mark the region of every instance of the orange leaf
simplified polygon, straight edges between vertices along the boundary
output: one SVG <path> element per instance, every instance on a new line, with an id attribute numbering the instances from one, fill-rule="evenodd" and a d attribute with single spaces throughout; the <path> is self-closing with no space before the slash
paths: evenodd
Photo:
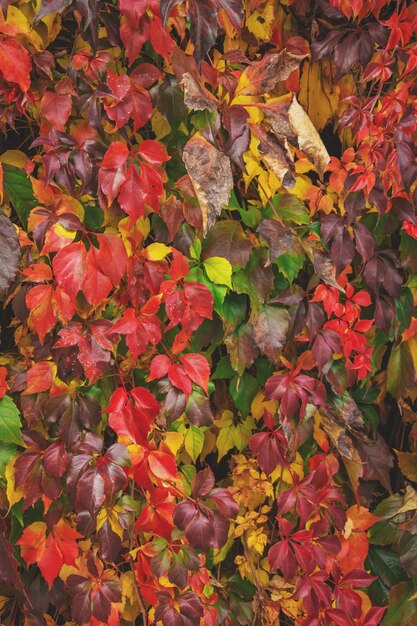
<path id="1" fill-rule="evenodd" d="M 372 513 L 366 508 L 361 506 L 353 505 L 347 510 L 347 514 L 348 518 L 352 521 L 353 530 L 358 531 L 365 531 L 367 530 L 381 519 L 381 518 L 377 516 Z"/>
<path id="2" fill-rule="evenodd" d="M 43 522 L 35 522 L 25 528 L 20 538 L 17 543 L 21 548 L 21 553 L 22 557 L 27 564 L 36 563 L 48 585 L 50 589 L 53 582 L 57 577 L 63 565 L 75 565 L 75 560 L 78 555 L 78 547 L 75 540 L 82 537 L 77 531 L 70 526 L 63 520 L 59 520 L 49 534 L 47 534 L 47 525 Z"/>

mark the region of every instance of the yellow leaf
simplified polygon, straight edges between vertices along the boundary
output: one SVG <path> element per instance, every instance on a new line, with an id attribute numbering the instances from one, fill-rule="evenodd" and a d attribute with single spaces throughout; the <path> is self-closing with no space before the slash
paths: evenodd
<path id="1" fill-rule="evenodd" d="M 212 452 L 213 452 L 216 446 L 217 438 L 215 434 L 211 429 L 207 429 L 204 434 L 205 438 L 203 448 L 200 454 L 200 461 L 203 462 L 206 456 Z"/>
<path id="2" fill-rule="evenodd" d="M 266 400 L 264 395 L 262 391 L 258 391 L 258 392 L 252 402 L 251 407 L 251 413 L 255 420 L 260 419 L 263 415 L 265 409 L 273 415 L 276 413 L 278 406 L 278 401 L 274 400 Z"/>
<path id="3" fill-rule="evenodd" d="M 296 472 L 300 480 L 304 477 L 304 466 L 303 459 L 297 451 L 295 461 L 289 465 L 290 468 L 278 465 L 272 473 L 270 477 L 271 482 L 275 482 L 278 480 L 282 481 L 288 484 L 293 484 L 293 477 Z"/>
<path id="4" fill-rule="evenodd" d="M 1 596 L 0 597 L 0 611 L 2 610 L 7 602 L 9 602 L 10 598 L 9 597 Z"/>
<path id="5" fill-rule="evenodd" d="M 9 504 L 11 508 L 14 504 L 22 499 L 24 495 L 23 486 L 16 488 L 15 484 L 14 469 L 14 464 L 17 457 L 13 457 L 9 459 L 6 465 L 5 472 L 5 477 L 7 482 L 6 493 Z"/>
<path id="6" fill-rule="evenodd" d="M 226 455 L 228 451 L 234 447 L 234 426 L 232 421 L 230 424 L 225 425 L 221 428 L 217 438 L 217 442 L 218 458 L 219 461 Z"/>
<path id="7" fill-rule="evenodd" d="M 184 437 L 183 433 L 174 431 L 168 431 L 165 436 L 165 443 L 175 457 L 178 451 L 184 443 Z"/>
<path id="8" fill-rule="evenodd" d="M 146 249 L 146 254 L 148 259 L 152 261 L 159 261 L 165 258 L 171 251 L 171 247 L 167 246 L 162 243 L 151 243 Z"/>
<path id="9" fill-rule="evenodd" d="M 169 134 L 171 131 L 171 127 L 169 123 L 157 109 L 155 109 L 152 116 L 151 121 L 152 129 L 154 133 L 156 138 L 158 141 Z"/>
<path id="10" fill-rule="evenodd" d="M 328 60 L 312 63 L 306 61 L 303 68 L 300 80 L 300 85 L 299 100 L 307 112 L 317 130 L 322 130 L 338 111 L 339 100 L 340 96 L 340 88 L 331 80 L 330 69 L 330 64 Z"/>
<path id="11" fill-rule="evenodd" d="M 8 150 L 0 155 L 0 162 L 20 169 L 24 168 L 28 160 L 28 157 L 22 151 L 18 150 Z"/>
<path id="12" fill-rule="evenodd" d="M 108 521 L 112 530 L 123 540 L 123 530 L 120 524 L 119 519 L 119 514 L 123 513 L 124 509 L 117 505 L 115 505 L 111 508 L 104 508 L 98 513 L 97 518 L 97 531 L 103 526 L 106 521 Z"/>
<path id="13" fill-rule="evenodd" d="M 233 269 L 230 263 L 227 259 L 220 257 L 214 256 L 209 258 L 204 261 L 204 267 L 208 277 L 212 282 L 216 284 L 225 285 L 232 288 L 231 279 Z"/>
<path id="14" fill-rule="evenodd" d="M 244 421 L 239 423 L 235 425 L 234 437 L 234 444 L 237 449 L 240 452 L 245 448 L 248 442 L 253 430 L 255 427 L 255 423 L 251 416 L 248 416 Z"/>
<path id="15" fill-rule="evenodd" d="M 120 577 L 120 581 L 122 590 L 122 595 L 121 610 L 119 611 L 123 616 L 123 620 L 128 623 L 134 624 L 137 617 L 140 612 L 136 587 L 133 576 L 133 572 L 129 571 L 128 572 L 122 573 Z"/>
<path id="16" fill-rule="evenodd" d="M 266 4 L 257 10 L 248 12 L 247 15 L 245 24 L 247 29 L 258 39 L 264 41 L 268 41 L 271 39 L 274 20 L 274 14 L 275 0 L 267 0 Z"/>

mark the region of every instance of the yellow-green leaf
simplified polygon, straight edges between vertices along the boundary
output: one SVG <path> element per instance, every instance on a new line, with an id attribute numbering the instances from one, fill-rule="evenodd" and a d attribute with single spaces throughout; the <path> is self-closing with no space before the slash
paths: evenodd
<path id="1" fill-rule="evenodd" d="M 185 435 L 184 442 L 185 449 L 193 461 L 195 463 L 203 448 L 204 442 L 204 431 L 200 428 L 192 424 L 191 424 Z"/>
<path id="2" fill-rule="evenodd" d="M 233 269 L 231 263 L 227 259 L 220 257 L 211 257 L 204 261 L 204 267 L 208 277 L 213 283 L 221 285 L 225 285 L 232 288 L 231 279 Z"/>

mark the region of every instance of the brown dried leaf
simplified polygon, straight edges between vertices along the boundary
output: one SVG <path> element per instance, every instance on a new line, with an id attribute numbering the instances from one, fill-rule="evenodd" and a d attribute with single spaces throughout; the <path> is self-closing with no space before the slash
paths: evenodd
<path id="1" fill-rule="evenodd" d="M 296 55 L 284 49 L 280 52 L 266 55 L 263 59 L 247 67 L 244 72 L 241 79 L 245 81 L 246 86 L 241 90 L 239 90 L 239 95 L 260 95 L 272 91 L 278 83 L 285 80 L 289 77 L 293 70 L 297 68 L 306 55 Z"/>
<path id="2" fill-rule="evenodd" d="M 321 177 L 324 170 L 331 159 L 316 129 L 307 114 L 298 102 L 295 95 L 288 111 L 289 122 L 295 134 L 297 135 L 299 147 L 315 165 L 318 171 Z"/>
<path id="3" fill-rule="evenodd" d="M 213 112 L 217 110 L 218 103 L 216 99 L 194 76 L 187 72 L 183 76 L 181 82 L 184 88 L 184 102 L 189 109 L 198 110 L 207 110 Z"/>
<path id="4" fill-rule="evenodd" d="M 290 321 L 289 313 L 286 309 L 269 305 L 264 305 L 259 312 L 254 315 L 251 321 L 255 342 L 265 356 L 275 363 L 277 363 L 285 343 Z"/>
<path id="5" fill-rule="evenodd" d="M 9 218 L 2 214 L 0 214 L 0 293 L 4 292 L 9 288 L 15 277 L 19 266 L 20 258 L 20 251 L 18 239 L 16 231 L 12 223 Z"/>
<path id="6" fill-rule="evenodd" d="M 289 149 L 287 141 L 285 137 L 278 137 L 273 133 L 258 125 L 253 125 L 252 130 L 259 141 L 258 149 L 261 154 L 262 159 L 275 175 L 284 187 L 289 188 L 293 188 L 295 183 L 294 172 L 294 167 L 291 153 Z"/>
<path id="7" fill-rule="evenodd" d="M 301 241 L 302 245 L 312 262 L 316 273 L 322 281 L 344 293 L 344 289 L 337 283 L 336 278 L 335 269 L 328 255 L 323 251 L 305 241 Z"/>
<path id="8" fill-rule="evenodd" d="M 228 202 L 233 185 L 233 179 L 230 160 L 227 156 L 206 140 L 200 133 L 196 133 L 187 143 L 184 149 L 183 158 L 186 168 L 193 184 L 194 189 L 199 202 L 202 215 L 203 231 L 204 236 L 215 222 L 216 218 L 221 212 L 222 206 Z"/>

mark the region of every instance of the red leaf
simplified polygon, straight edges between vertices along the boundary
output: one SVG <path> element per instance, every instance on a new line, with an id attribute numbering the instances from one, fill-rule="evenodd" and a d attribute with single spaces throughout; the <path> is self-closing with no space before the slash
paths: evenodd
<path id="1" fill-rule="evenodd" d="M 30 85 L 30 80 L 31 62 L 30 57 L 26 49 L 15 39 L 2 37 L 0 40 L 0 71 L 5 81 L 17 84 L 23 92 L 28 92 Z"/>
<path id="2" fill-rule="evenodd" d="M 110 205 L 117 196 L 123 183 L 126 178 L 126 163 L 129 153 L 128 147 L 120 141 L 116 141 L 111 144 L 104 157 L 101 163 L 101 167 L 99 171 L 99 185 L 102 191 L 105 195 L 109 204 Z"/>
<path id="3" fill-rule="evenodd" d="M 118 196 L 118 201 L 122 209 L 135 220 L 145 213 L 145 204 L 146 194 L 142 179 L 137 172 L 133 163 L 131 163 L 128 168 L 126 178 L 120 188 L 120 192 Z"/>
<path id="4" fill-rule="evenodd" d="M 168 376 L 172 384 L 183 391 L 186 397 L 187 401 L 190 394 L 192 390 L 192 382 L 185 369 L 182 365 L 174 363 L 170 365 L 168 372 Z"/>
<path id="5" fill-rule="evenodd" d="M 80 242 L 70 244 L 59 251 L 54 258 L 52 262 L 53 271 L 57 282 L 71 297 L 75 299 L 79 291 L 81 290 L 86 273 L 86 258 L 87 254 L 84 244 Z"/>
<path id="6" fill-rule="evenodd" d="M 168 356 L 164 355 L 158 355 L 153 358 L 150 367 L 150 374 L 148 380 L 152 381 L 153 380 L 166 376 L 171 365 L 171 361 Z"/>
<path id="7" fill-rule="evenodd" d="M 127 260 L 127 253 L 123 242 L 119 236 L 107 233 L 106 234 L 98 235 L 97 239 L 99 243 L 99 247 L 98 252 L 95 253 L 97 265 L 104 274 L 110 279 L 114 286 L 118 286 L 126 270 Z"/>
<path id="8" fill-rule="evenodd" d="M 148 459 L 149 468 L 153 475 L 160 480 L 175 481 L 177 472 L 175 459 L 172 455 L 159 450 L 150 451 Z"/>
<path id="9" fill-rule="evenodd" d="M 64 130 L 66 122 L 67 122 L 71 112 L 72 106 L 72 100 L 71 95 L 67 94 L 65 95 L 52 92 L 47 92 L 43 97 L 41 101 L 41 111 L 44 116 L 53 126 L 59 130 Z"/>
<path id="10" fill-rule="evenodd" d="M 100 263 L 99 252 L 92 246 L 88 251 L 86 257 L 85 279 L 82 286 L 82 290 L 88 302 L 93 306 L 97 306 L 105 300 L 112 288 L 112 284 L 110 280 L 101 270 L 104 266 Z"/>
<path id="11" fill-rule="evenodd" d="M 40 361 L 34 364 L 28 371 L 27 376 L 27 387 L 23 394 L 28 394 L 37 393 L 49 390 L 53 383 L 55 375 L 55 364 L 49 361 Z"/>
<path id="12" fill-rule="evenodd" d="M 180 360 L 184 368 L 191 380 L 202 388 L 208 394 L 208 384 L 210 373 L 210 367 L 206 359 L 202 355 L 196 354 L 186 354 L 180 357 Z"/>
<path id="13" fill-rule="evenodd" d="M 162 145 L 156 141 L 152 140 L 144 140 L 140 145 L 137 152 L 139 155 L 150 163 L 154 163 L 159 164 L 168 161 L 170 158 L 165 149 Z"/>

